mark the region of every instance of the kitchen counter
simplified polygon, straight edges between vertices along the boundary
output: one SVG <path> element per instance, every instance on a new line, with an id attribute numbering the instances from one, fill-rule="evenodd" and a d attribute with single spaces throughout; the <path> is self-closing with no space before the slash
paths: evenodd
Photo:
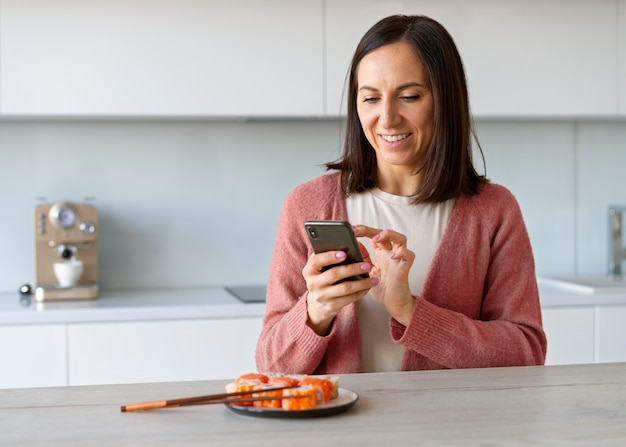
<path id="1" fill-rule="evenodd" d="M 164 289 L 150 289 L 119 291 L 103 291 L 97 299 L 89 300 L 35 302 L 34 297 L 22 297 L 17 293 L 0 294 L 0 325 L 71 323 L 81 323 L 115 321 L 126 321 L 203 319 L 249 317 L 263 317 L 266 305 L 262 302 L 245 303 L 238 299 L 221 286 L 212 288 Z"/>
<path id="2" fill-rule="evenodd" d="M 208 288 L 156 289 L 105 291 L 95 300 L 53 301 L 38 303 L 33 299 L 25 299 L 17 293 L 8 293 L 0 294 L 0 325 L 71 323 L 81 323 L 115 321 L 139 321 L 169 319 L 174 320 L 213 318 L 263 317 L 266 303 L 257 301 L 245 302 L 236 298 L 226 287 L 210 287 Z M 547 308 L 586 306 L 626 305 L 626 294 L 585 294 L 568 291 L 540 283 L 539 289 L 542 307 Z M 242 287 L 243 295 L 258 292 Z"/>
<path id="3" fill-rule="evenodd" d="M 59 446 L 63 445 L 104 446 L 120 445 L 181 446 L 203 445 L 292 446 L 346 445 L 375 446 L 413 442 L 423 445 L 516 445 L 587 445 L 626 446 L 626 363 L 607 364 L 497 368 L 340 375 L 340 387 L 356 392 L 360 397 L 353 407 L 338 415 L 312 419 L 265 419 L 234 414 L 222 405 L 193 406 L 127 413 L 120 412 L 120 406 L 131 403 L 192 396 L 223 392 L 226 380 L 27 389 L 0 390 L 0 444 L 14 446 Z"/>
<path id="4" fill-rule="evenodd" d="M 599 293 L 589 294 L 565 289 L 551 285 L 542 283 L 541 277 L 538 280 L 540 299 L 542 308 L 574 307 L 581 306 L 601 306 L 626 305 L 626 293 Z"/>
<path id="5" fill-rule="evenodd" d="M 22 301 L 17 293 L 0 294 L 0 355 L 4 360 L 3 372 L 0 376 L 0 388 L 159 382 L 223 378 L 254 367 L 255 349 L 265 311 L 265 302 L 246 302 L 234 296 L 241 288 L 213 287 L 205 288 L 104 291 L 96 300 L 46 302 Z M 623 342 L 626 332 L 623 322 L 626 317 L 626 297 L 621 295 L 587 295 L 540 286 L 544 325 L 549 342 L 547 364 L 626 362 L 626 353 Z M 263 291 L 252 294 L 253 301 L 264 296 L 264 286 Z M 230 362 L 214 362 L 214 358 L 228 358 Z"/>

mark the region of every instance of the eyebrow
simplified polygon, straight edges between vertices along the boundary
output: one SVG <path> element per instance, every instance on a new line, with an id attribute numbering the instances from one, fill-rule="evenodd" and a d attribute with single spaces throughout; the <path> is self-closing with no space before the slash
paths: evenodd
<path id="1" fill-rule="evenodd" d="M 407 82 L 407 83 L 399 85 L 396 89 L 396 91 L 400 91 L 411 87 L 423 87 L 421 88 L 427 87 L 426 85 L 416 82 Z M 357 90 L 359 91 L 364 90 L 373 91 L 377 91 L 379 90 L 375 88 L 370 86 L 364 85 Z"/>

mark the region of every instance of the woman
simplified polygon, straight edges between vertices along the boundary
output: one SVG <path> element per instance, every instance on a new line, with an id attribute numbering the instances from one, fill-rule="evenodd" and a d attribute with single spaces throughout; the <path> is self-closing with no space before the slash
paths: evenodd
<path id="1" fill-rule="evenodd" d="M 326 167 L 334 171 L 295 188 L 285 200 L 279 223 L 267 294 L 267 308 L 256 354 L 258 370 L 316 374 L 544 364 L 546 349 L 532 251 L 519 206 L 509 191 L 478 174 L 472 165 L 471 138 L 473 133 L 464 68 L 452 38 L 438 22 L 424 16 L 391 16 L 374 25 L 363 37 L 354 54 L 350 67 L 346 137 L 342 157 Z M 306 220 L 346 220 L 355 224 L 355 235 L 369 247 L 363 263 L 336 266 L 346 257 L 342 251 L 312 254 L 303 225 Z M 338 280 L 366 272 L 369 278 L 342 282 Z"/>

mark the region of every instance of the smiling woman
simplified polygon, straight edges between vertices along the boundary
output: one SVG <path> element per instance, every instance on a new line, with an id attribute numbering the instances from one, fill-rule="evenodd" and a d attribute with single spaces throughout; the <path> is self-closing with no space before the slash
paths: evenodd
<path id="1" fill-rule="evenodd" d="M 368 141 L 376 153 L 378 171 L 377 182 L 380 188 L 390 193 L 402 196 L 412 196 L 417 190 L 423 176 L 423 167 L 426 152 L 431 143 L 433 134 L 433 115 L 434 101 L 427 72 L 411 46 L 404 42 L 397 42 L 383 47 L 370 53 L 360 61 L 357 72 L 358 95 L 357 100 L 357 111 L 362 128 Z M 400 183 L 395 180 L 403 171 L 410 177 L 413 173 L 413 182 L 408 182 L 406 190 L 401 190 L 405 183 Z M 389 71 L 383 71 L 379 67 L 389 67 Z"/>
<path id="2" fill-rule="evenodd" d="M 473 164 L 471 139 L 474 135 L 463 63 L 452 38 L 441 24 L 425 16 L 390 16 L 373 25 L 358 44 L 349 70 L 348 107 L 344 147 L 341 157 L 325 166 L 336 172 L 312 180 L 294 189 L 285 201 L 280 218 L 267 291 L 264 325 L 257 345 L 257 368 L 262 371 L 279 371 L 291 373 L 341 373 L 544 364 L 547 344 L 542 325 L 532 249 L 518 203 L 507 189 L 478 174 Z M 342 220 L 351 222 L 356 236 L 360 238 L 364 262 L 345 264 L 346 254 L 339 250 L 313 254 L 302 224 L 308 220 Z M 369 275 L 361 279 L 342 281 L 365 273 Z"/>

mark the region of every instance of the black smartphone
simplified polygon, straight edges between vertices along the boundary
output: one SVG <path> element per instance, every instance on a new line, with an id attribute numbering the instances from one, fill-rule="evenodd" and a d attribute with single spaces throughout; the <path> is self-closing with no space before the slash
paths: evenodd
<path id="1" fill-rule="evenodd" d="M 315 253 L 321 253 L 329 251 L 344 251 L 347 255 L 345 260 L 341 263 L 336 265 L 348 264 L 352 263 L 363 262 L 363 258 L 358 243 L 351 226 L 348 222 L 342 221 L 322 220 L 324 221 L 308 221 L 304 224 L 307 235 Z M 366 273 L 347 278 L 344 280 L 354 280 L 367 278 L 369 275 Z M 328 265 L 324 270 L 334 267 Z"/>

